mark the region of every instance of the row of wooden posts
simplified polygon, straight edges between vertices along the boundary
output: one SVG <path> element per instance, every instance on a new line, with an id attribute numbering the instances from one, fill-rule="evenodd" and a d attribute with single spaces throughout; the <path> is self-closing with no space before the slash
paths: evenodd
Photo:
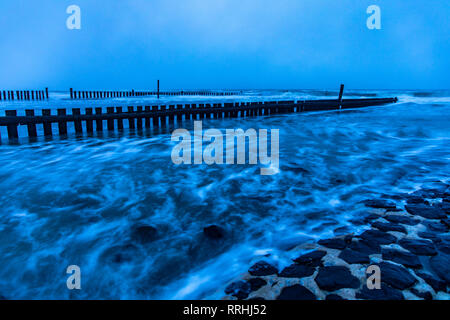
<path id="1" fill-rule="evenodd" d="M 166 91 L 162 92 L 158 91 L 137 91 L 133 90 L 129 91 L 77 91 L 70 87 L 70 99 L 100 99 L 111 98 L 134 97 L 153 96 L 153 95 L 158 97 L 162 95 L 163 96 L 229 96 L 238 94 L 237 92 L 233 92 L 223 91 L 219 92 L 211 91 Z"/>
<path id="2" fill-rule="evenodd" d="M 107 107 L 104 114 L 102 108 L 85 108 L 85 113 L 81 114 L 81 108 L 73 108 L 70 115 L 66 109 L 57 109 L 57 115 L 52 115 L 51 109 L 43 109 L 40 115 L 36 115 L 34 110 L 26 110 L 24 116 L 19 116 L 16 110 L 7 110 L 4 117 L 0 117 L 0 126 L 6 126 L 9 140 L 18 139 L 18 125 L 27 125 L 28 136 L 32 138 L 37 137 L 37 124 L 43 124 L 44 137 L 53 135 L 52 124 L 58 124 L 58 134 L 67 135 L 67 123 L 74 123 L 75 133 L 79 134 L 83 132 L 83 121 L 85 125 L 85 131 L 91 133 L 95 131 L 104 131 L 103 121 L 106 121 L 107 130 L 123 130 L 125 119 L 128 123 L 128 129 L 138 129 L 154 127 L 162 127 L 174 123 L 175 119 L 179 122 L 201 119 L 211 119 L 259 116 L 267 116 L 276 114 L 287 113 L 326 110 L 334 110 L 372 106 L 395 103 L 398 98 L 379 98 L 377 99 L 339 99 L 292 101 L 248 102 L 241 102 L 218 104 L 198 104 L 140 106 L 134 107 L 130 105 L 124 113 L 123 107 Z"/>
<path id="3" fill-rule="evenodd" d="M 0 90 L 0 101 L 3 100 L 8 101 L 17 100 L 21 101 L 22 100 L 48 100 L 49 98 L 49 92 L 47 87 L 43 90 L 4 90 Z"/>

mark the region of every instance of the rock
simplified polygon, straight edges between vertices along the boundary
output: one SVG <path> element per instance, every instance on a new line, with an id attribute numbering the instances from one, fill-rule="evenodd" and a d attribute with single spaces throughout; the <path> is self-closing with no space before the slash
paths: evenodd
<path id="1" fill-rule="evenodd" d="M 237 299 L 241 300 L 247 298 L 249 294 L 251 291 L 251 287 L 249 283 L 244 281 L 236 281 L 227 286 L 225 290 L 225 293 L 236 297 Z"/>
<path id="2" fill-rule="evenodd" d="M 373 243 L 366 240 L 361 240 L 357 241 L 352 241 L 352 242 L 349 246 L 349 248 L 353 250 L 362 254 L 368 255 L 380 253 L 381 249 L 380 245 L 377 243 Z"/>
<path id="3" fill-rule="evenodd" d="M 438 208 L 443 212 L 448 215 L 450 214 L 450 203 L 448 202 L 442 202 L 440 203 L 439 203 L 435 206 Z"/>
<path id="4" fill-rule="evenodd" d="M 445 218 L 447 219 L 442 219 L 441 222 L 443 224 L 448 228 L 450 228 L 450 218 Z"/>
<path id="5" fill-rule="evenodd" d="M 341 236 L 333 238 L 327 239 L 323 239 L 318 241 L 318 244 L 329 248 L 342 250 L 343 249 L 351 242 L 353 235 L 349 235 L 345 236 Z"/>
<path id="6" fill-rule="evenodd" d="M 429 292 L 422 292 L 414 288 L 411 288 L 411 292 L 415 295 L 420 298 L 423 298 L 425 300 L 432 300 L 433 298 L 431 293 Z"/>
<path id="7" fill-rule="evenodd" d="M 418 255 L 436 255 L 436 251 L 432 241 L 428 240 L 420 239 L 411 239 L 405 238 L 398 241 L 399 245 L 408 250 L 412 253 Z"/>
<path id="8" fill-rule="evenodd" d="M 372 222 L 372 226 L 384 232 L 391 231 L 401 232 L 406 234 L 407 233 L 406 229 L 403 225 L 391 223 L 386 223 L 377 221 L 373 223 Z"/>
<path id="9" fill-rule="evenodd" d="M 371 200 L 366 200 L 362 202 L 366 205 L 365 206 L 373 208 L 390 209 L 394 209 L 396 208 L 396 204 L 394 202 L 382 199 L 369 199 Z"/>
<path id="10" fill-rule="evenodd" d="M 142 225 L 138 226 L 135 226 L 132 231 L 131 234 L 131 239 L 136 242 L 143 244 L 151 242 L 157 239 L 157 235 L 158 233 L 157 229 L 151 226 L 147 225 Z"/>
<path id="11" fill-rule="evenodd" d="M 301 278 L 309 276 L 313 274 L 315 270 L 316 269 L 312 267 L 307 265 L 295 264 L 293 264 L 283 269 L 279 275 L 280 277 L 291 278 Z"/>
<path id="12" fill-rule="evenodd" d="M 405 300 L 402 292 L 396 289 L 394 289 L 383 283 L 381 285 L 381 289 L 368 289 L 367 286 L 363 285 L 363 288 L 355 294 L 356 299 L 373 300 Z"/>
<path id="13" fill-rule="evenodd" d="M 224 229 L 223 229 L 220 227 L 215 225 L 212 225 L 208 226 L 203 229 L 203 234 L 204 232 L 205 236 L 211 239 L 220 239 L 224 237 L 225 233 Z"/>
<path id="14" fill-rule="evenodd" d="M 418 235 L 421 238 L 423 238 L 431 240 L 435 243 L 441 242 L 443 240 L 437 236 L 434 232 L 419 232 Z"/>
<path id="15" fill-rule="evenodd" d="M 359 264 L 367 263 L 371 262 L 367 254 L 364 254 L 360 252 L 352 250 L 348 248 L 340 252 L 339 257 L 340 258 L 350 264 Z"/>
<path id="16" fill-rule="evenodd" d="M 410 204 L 429 204 L 429 202 L 421 197 L 420 196 L 412 195 L 411 196 L 407 196 L 407 203 Z"/>
<path id="17" fill-rule="evenodd" d="M 382 259 L 385 260 L 389 260 L 402 265 L 413 268 L 421 268 L 422 266 L 417 256 L 407 251 L 398 250 L 394 249 L 387 249 L 383 248 L 381 249 L 382 255 Z"/>
<path id="18" fill-rule="evenodd" d="M 392 263 L 386 262 L 382 262 L 378 264 L 380 268 L 381 272 L 381 281 L 394 288 L 402 290 L 406 289 L 412 286 L 417 281 L 415 277 L 410 274 L 407 269 L 401 266 Z"/>
<path id="19" fill-rule="evenodd" d="M 330 294 L 326 296 L 325 299 L 326 300 L 346 300 L 340 296 L 336 294 Z"/>
<path id="20" fill-rule="evenodd" d="M 441 252 L 446 254 L 450 254 L 450 242 L 446 240 L 442 242 L 436 244 L 437 249 Z"/>
<path id="21" fill-rule="evenodd" d="M 253 291 L 251 292 L 258 290 L 262 287 L 266 285 L 267 283 L 268 282 L 261 278 L 252 278 L 248 280 L 247 283 L 249 283 L 250 287 L 250 291 Z"/>
<path id="22" fill-rule="evenodd" d="M 422 204 L 416 204 L 412 205 L 406 205 L 405 208 L 409 214 L 421 216 L 428 219 L 441 219 L 446 218 L 446 215 L 441 209 L 426 205 Z"/>
<path id="23" fill-rule="evenodd" d="M 342 226 L 344 227 L 340 227 L 333 230 L 333 233 L 336 235 L 340 236 L 351 233 L 351 228 L 347 226 Z"/>
<path id="24" fill-rule="evenodd" d="M 318 243 L 323 246 L 326 247 L 334 249 L 338 249 L 342 250 L 343 249 L 347 246 L 348 242 L 342 237 L 335 237 L 337 238 L 325 239 L 319 240 Z"/>
<path id="25" fill-rule="evenodd" d="M 277 300 L 316 300 L 316 296 L 310 291 L 306 288 L 298 284 L 292 286 L 286 287 L 283 288 L 280 294 L 277 298 Z"/>
<path id="26" fill-rule="evenodd" d="M 374 214 L 370 214 L 368 215 L 364 218 L 364 222 L 368 223 L 374 220 L 378 220 L 376 219 L 380 218 L 380 215 Z"/>
<path id="27" fill-rule="evenodd" d="M 410 226 L 417 225 L 420 221 L 420 220 L 412 218 L 406 216 L 400 215 L 390 214 L 392 215 L 387 215 L 383 217 L 385 219 L 393 223 L 399 224 L 412 225 Z"/>
<path id="28" fill-rule="evenodd" d="M 320 289 L 328 291 L 333 291 L 344 288 L 358 288 L 360 285 L 360 281 L 354 276 L 353 276 L 348 268 L 343 266 L 330 266 L 326 267 L 320 267 L 319 271 L 315 279 L 316 282 Z"/>
<path id="29" fill-rule="evenodd" d="M 362 233 L 359 237 L 373 243 L 376 243 L 380 245 L 385 245 L 389 244 L 394 243 L 398 240 L 397 239 L 396 237 L 388 233 L 373 229 L 371 230 L 367 230 Z"/>
<path id="30" fill-rule="evenodd" d="M 278 272 L 277 268 L 276 268 L 270 264 L 264 261 L 260 261 L 256 263 L 247 271 L 252 275 L 255 276 L 265 276 L 275 274 L 279 273 Z"/>
<path id="31" fill-rule="evenodd" d="M 327 254 L 326 251 L 322 250 L 316 250 L 303 255 L 293 260 L 295 262 L 299 264 L 307 265 L 315 267 L 321 265 L 322 261 L 322 258 Z"/>
<path id="32" fill-rule="evenodd" d="M 444 254 L 440 254 L 435 256 L 430 259 L 430 265 L 432 269 L 436 274 L 440 278 L 444 281 L 445 281 L 446 285 L 450 285 L 450 255 Z"/>
<path id="33" fill-rule="evenodd" d="M 433 275 L 429 273 L 421 272 L 416 272 L 417 276 L 418 276 L 423 279 L 426 283 L 430 285 L 436 292 L 441 291 L 446 291 L 446 286 L 445 282 L 441 280 Z"/>
<path id="34" fill-rule="evenodd" d="M 422 221 L 422 224 L 427 227 L 428 231 L 432 232 L 443 233 L 447 232 L 448 228 L 443 224 L 439 222 Z"/>

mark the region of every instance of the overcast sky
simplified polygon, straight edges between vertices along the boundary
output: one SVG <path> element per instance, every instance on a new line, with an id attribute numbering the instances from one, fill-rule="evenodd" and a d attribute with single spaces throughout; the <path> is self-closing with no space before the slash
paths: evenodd
<path id="1" fill-rule="evenodd" d="M 342 81 L 349 88 L 422 88 L 449 88 L 450 72 L 450 0 L 444 0 L 275 0 L 103 0 L 1 0 L 0 5 L 0 89 L 35 88 L 47 86 L 53 89 L 83 88 L 100 89 L 153 88 L 159 78 L 163 89 L 220 88 L 337 88 Z M 66 8 L 73 3 L 81 8 L 81 30 L 68 30 L 66 26 Z M 366 27 L 367 7 L 373 3 L 381 7 L 381 30 L 370 30 Z"/>

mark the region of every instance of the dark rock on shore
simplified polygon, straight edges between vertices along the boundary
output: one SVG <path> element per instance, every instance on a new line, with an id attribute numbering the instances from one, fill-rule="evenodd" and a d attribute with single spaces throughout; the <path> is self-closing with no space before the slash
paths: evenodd
<path id="1" fill-rule="evenodd" d="M 359 237 L 368 241 L 368 242 L 375 243 L 379 245 L 385 245 L 389 244 L 394 243 L 398 240 L 397 239 L 396 237 L 388 233 L 373 229 L 371 229 L 363 232 Z"/>
<path id="2" fill-rule="evenodd" d="M 430 265 L 433 271 L 444 281 L 445 281 L 446 285 L 450 285 L 450 255 L 444 254 L 440 254 L 435 256 L 430 259 Z"/>
<path id="3" fill-rule="evenodd" d="M 299 264 L 307 265 L 315 267 L 321 265 L 322 261 L 322 258 L 327 254 L 326 251 L 322 250 L 316 250 L 303 255 L 293 260 L 295 262 Z"/>
<path id="4" fill-rule="evenodd" d="M 406 234 L 407 233 L 406 229 L 403 225 L 392 223 L 386 223 L 377 221 L 373 223 L 372 222 L 372 226 L 384 232 L 391 231 L 401 232 Z"/>
<path id="5" fill-rule="evenodd" d="M 364 205 L 368 207 L 374 208 L 387 209 L 396 209 L 396 204 L 393 202 L 388 200 L 380 199 L 369 199 L 371 200 L 367 200 L 363 201 Z"/>
<path id="6" fill-rule="evenodd" d="M 445 282 L 441 280 L 433 275 L 429 273 L 421 272 L 416 272 L 416 275 L 423 279 L 426 283 L 430 285 L 436 292 L 440 291 L 444 291 L 446 290 L 446 286 Z"/>
<path id="7" fill-rule="evenodd" d="M 381 262 L 377 265 L 379 265 L 381 272 L 381 281 L 394 288 L 402 290 L 406 289 L 410 287 L 417 281 L 415 277 L 410 274 L 406 268 L 387 262 Z"/>
<path id="8" fill-rule="evenodd" d="M 439 222 L 422 221 L 421 223 L 426 226 L 429 231 L 431 232 L 435 232 L 440 233 L 447 232 L 448 230 L 447 226 Z"/>
<path id="9" fill-rule="evenodd" d="M 229 294 L 235 297 L 240 300 L 247 298 L 249 294 L 251 291 L 251 287 L 249 283 L 244 281 L 237 281 L 230 284 L 230 285 L 226 287 L 225 292 L 227 294 Z"/>
<path id="10" fill-rule="evenodd" d="M 441 219 L 446 218 L 446 215 L 441 209 L 426 205 L 422 204 L 416 204 L 414 205 L 406 205 L 405 208 L 410 214 L 415 215 L 421 216 L 428 219 Z"/>
<path id="11" fill-rule="evenodd" d="M 321 267 L 315 279 L 316 282 L 320 289 L 328 291 L 333 291 L 344 288 L 358 288 L 360 285 L 360 281 L 354 276 L 353 276 L 348 268 L 341 266 L 329 266 L 327 267 Z"/>
<path id="12" fill-rule="evenodd" d="M 227 294 L 229 294 L 235 297 L 240 300 L 245 299 L 247 298 L 250 293 L 259 289 L 268 283 L 264 279 L 258 278 L 253 278 L 246 281 L 237 281 L 232 283 L 226 287 L 225 292 Z"/>
<path id="13" fill-rule="evenodd" d="M 152 226 L 146 225 L 140 225 L 134 227 L 131 233 L 131 239 L 136 242 L 143 244 L 151 242 L 157 239 L 157 236 L 158 232 L 156 228 Z"/>
<path id="14" fill-rule="evenodd" d="M 266 285 L 267 283 L 268 282 L 261 278 L 252 278 L 248 280 L 249 285 L 250 283 L 250 288 L 252 292 L 257 290 Z"/>
<path id="15" fill-rule="evenodd" d="M 252 275 L 255 276 L 266 276 L 271 275 L 279 273 L 278 272 L 277 268 L 276 268 L 270 264 L 264 261 L 260 261 L 256 263 L 247 271 Z"/>
<path id="16" fill-rule="evenodd" d="M 373 243 L 363 239 L 362 240 L 354 241 L 349 245 L 349 248 L 353 250 L 362 254 L 368 255 L 380 253 L 381 249 L 380 245 L 377 243 Z"/>
<path id="17" fill-rule="evenodd" d="M 316 269 L 312 267 L 307 265 L 295 264 L 293 264 L 283 269 L 279 275 L 280 277 L 293 278 L 300 278 L 309 276 L 313 274 L 315 270 Z"/>
<path id="18" fill-rule="evenodd" d="M 382 256 L 383 260 L 389 260 L 402 265 L 413 268 L 421 268 L 422 266 L 417 256 L 407 251 L 403 251 L 394 249 L 385 249 L 383 248 L 381 252 L 382 252 Z"/>
<path id="19" fill-rule="evenodd" d="M 438 237 L 435 233 L 431 232 L 419 232 L 418 235 L 421 238 L 432 240 L 435 244 L 436 243 L 442 242 L 442 239 Z"/>
<path id="20" fill-rule="evenodd" d="M 334 238 L 328 239 L 323 239 L 318 241 L 319 244 L 328 248 L 337 249 L 341 250 L 345 248 L 350 242 L 351 241 L 351 237 L 338 237 Z"/>
<path id="21" fill-rule="evenodd" d="M 428 240 L 420 239 L 402 239 L 399 241 L 399 245 L 408 250 L 412 253 L 418 255 L 436 255 L 436 250 L 432 241 Z"/>
<path id="22" fill-rule="evenodd" d="M 211 225 L 209 226 L 208 226 L 203 229 L 203 234 L 204 232 L 205 236 L 211 239 L 220 239 L 224 237 L 225 236 L 225 232 L 224 229 L 216 225 Z"/>
<path id="23" fill-rule="evenodd" d="M 345 300 L 344 298 L 336 294 L 330 294 L 326 296 L 325 299 L 326 300 Z"/>
<path id="24" fill-rule="evenodd" d="M 316 300 L 316 296 L 310 291 L 306 288 L 298 284 L 295 285 L 283 288 L 280 294 L 277 298 L 277 300 Z"/>
<path id="25" fill-rule="evenodd" d="M 446 254 L 450 255 L 450 241 L 446 240 L 444 240 L 441 242 L 436 244 L 437 249 L 441 252 Z"/>
<path id="26" fill-rule="evenodd" d="M 413 226 L 418 224 L 421 221 L 417 219 L 416 219 L 401 215 L 395 214 L 391 214 L 393 215 L 387 215 L 383 217 L 385 219 L 391 222 L 392 223 L 409 225 Z"/>
<path id="27" fill-rule="evenodd" d="M 367 286 L 363 285 L 363 288 L 355 294 L 356 299 L 373 300 L 404 300 L 403 293 L 399 290 L 390 287 L 382 282 L 381 289 L 368 289 Z"/>
<path id="28" fill-rule="evenodd" d="M 443 224 L 448 228 L 450 228 L 450 218 L 445 218 L 447 219 L 442 219 L 441 222 Z"/>
<path id="29" fill-rule="evenodd" d="M 367 254 L 364 254 L 360 252 L 352 250 L 348 248 L 340 252 L 339 257 L 340 258 L 350 264 L 359 264 L 368 263 L 371 261 L 370 260 Z"/>
<path id="30" fill-rule="evenodd" d="M 422 292 L 414 288 L 411 288 L 411 292 L 415 295 L 420 298 L 423 298 L 425 300 L 432 300 L 433 298 L 431 293 L 429 292 Z"/>

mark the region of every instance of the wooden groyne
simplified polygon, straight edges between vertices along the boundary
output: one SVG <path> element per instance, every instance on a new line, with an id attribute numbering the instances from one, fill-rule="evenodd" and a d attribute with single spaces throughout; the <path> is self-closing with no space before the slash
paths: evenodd
<path id="1" fill-rule="evenodd" d="M 25 100 L 29 101 L 34 100 L 48 100 L 49 98 L 49 93 L 48 88 L 43 89 L 45 90 L 0 90 L 0 101 L 4 100 L 5 101 L 12 101 L 16 100 L 20 101 Z"/>
<path id="2" fill-rule="evenodd" d="M 106 114 L 102 108 L 85 108 L 83 115 L 80 108 L 64 109 L 57 109 L 56 114 L 52 114 L 52 109 L 43 109 L 38 116 L 34 110 L 25 110 L 25 115 L 18 115 L 17 110 L 6 110 L 5 116 L 0 117 L 0 126 L 6 126 L 9 140 L 18 139 L 18 126 L 27 126 L 27 133 L 30 138 L 37 137 L 37 125 L 42 125 L 44 136 L 53 136 L 53 130 L 52 125 L 57 124 L 59 135 L 66 135 L 68 131 L 68 123 L 72 124 L 76 134 L 89 133 L 106 130 L 123 130 L 125 120 L 131 130 L 154 127 L 163 127 L 169 124 L 195 120 L 263 116 L 267 116 L 286 113 L 292 113 L 327 110 L 336 110 L 383 105 L 397 102 L 397 98 L 351 99 L 342 99 L 342 93 L 338 99 L 287 101 L 252 102 L 243 102 L 208 104 L 180 104 L 176 105 L 128 106 L 126 110 L 122 107 L 106 107 Z M 105 129 L 103 121 L 107 121 Z"/>
<path id="3" fill-rule="evenodd" d="M 209 90 L 199 91 L 185 91 L 181 90 L 177 91 L 142 91 L 131 90 L 127 91 L 97 91 L 75 90 L 72 88 L 70 88 L 70 99 L 74 100 L 97 99 L 121 98 L 136 97 L 155 96 L 159 98 L 159 96 L 230 96 L 239 94 L 238 92 L 226 91 L 213 91 Z"/>

